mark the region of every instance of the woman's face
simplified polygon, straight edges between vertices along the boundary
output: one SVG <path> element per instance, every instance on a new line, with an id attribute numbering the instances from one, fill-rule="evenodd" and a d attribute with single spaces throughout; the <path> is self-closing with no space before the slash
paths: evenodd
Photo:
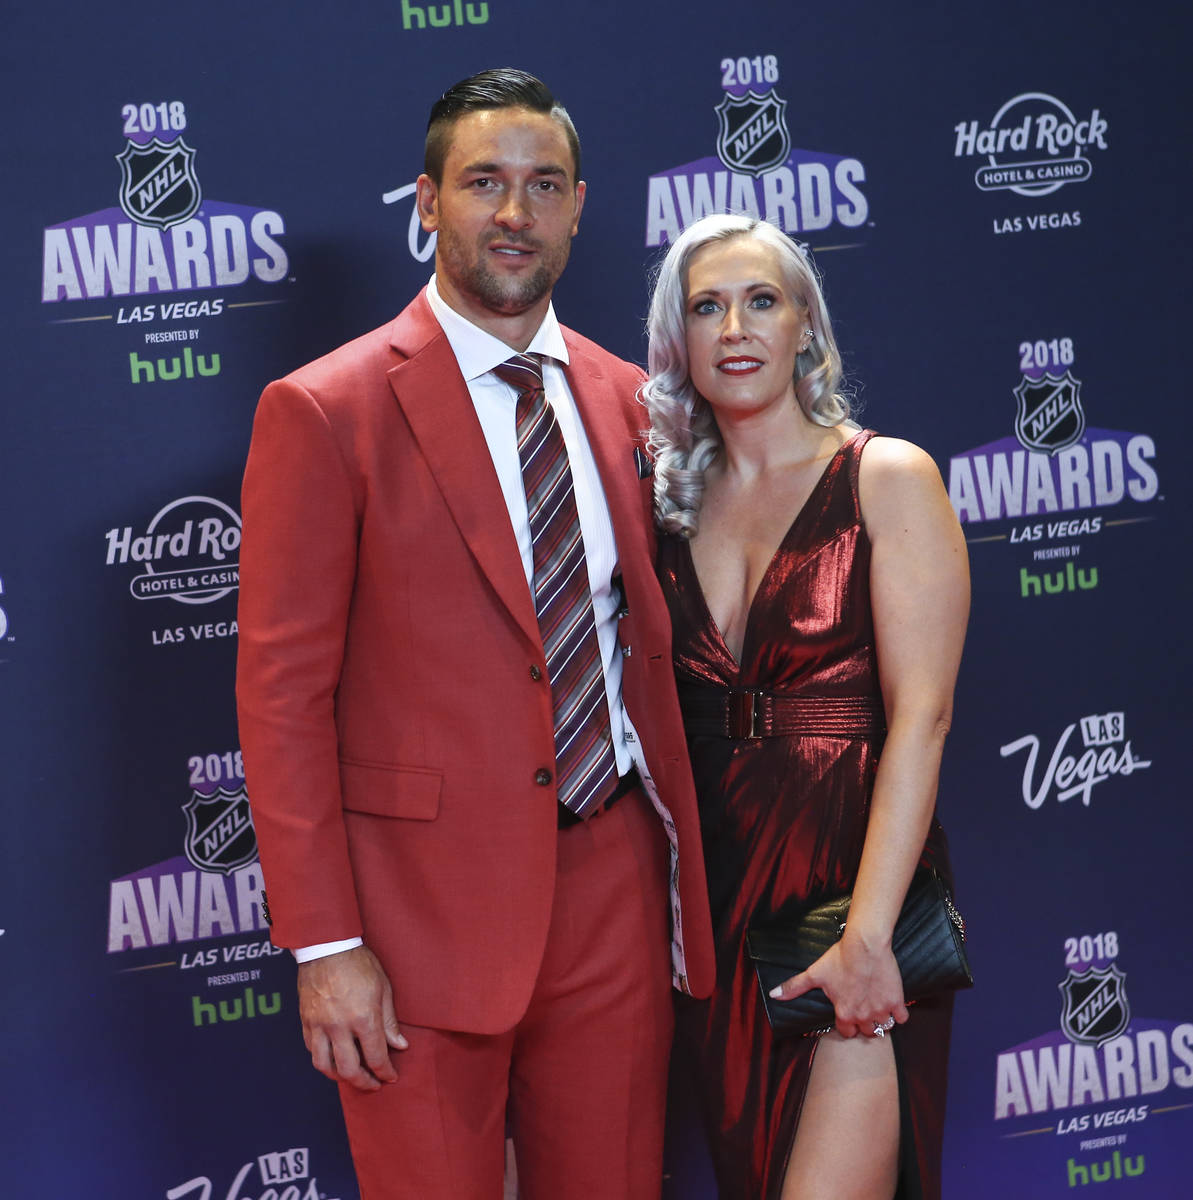
<path id="1" fill-rule="evenodd" d="M 695 388 L 717 412 L 746 414 L 789 400 L 794 404 L 794 371 L 796 355 L 808 345 L 808 311 L 798 298 L 787 294 L 775 252 L 756 238 L 744 235 L 708 244 L 694 253 L 689 261 L 685 321 L 690 376 Z"/>

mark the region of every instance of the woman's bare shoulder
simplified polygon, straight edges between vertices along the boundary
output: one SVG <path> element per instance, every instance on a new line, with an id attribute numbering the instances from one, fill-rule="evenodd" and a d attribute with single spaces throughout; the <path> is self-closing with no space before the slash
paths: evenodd
<path id="1" fill-rule="evenodd" d="M 945 509 L 952 513 L 938 467 L 930 455 L 914 443 L 899 438 L 875 436 L 865 446 L 859 466 L 859 498 L 867 525 L 872 528 L 919 516 L 942 515 Z"/>

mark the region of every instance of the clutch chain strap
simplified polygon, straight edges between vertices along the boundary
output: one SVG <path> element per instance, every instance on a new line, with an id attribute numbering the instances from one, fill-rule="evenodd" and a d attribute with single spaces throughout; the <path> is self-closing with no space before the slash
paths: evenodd
<path id="1" fill-rule="evenodd" d="M 965 922 L 962 916 L 954 904 L 952 897 L 946 889 L 944 892 L 944 898 L 947 911 L 951 920 L 958 930 L 964 943 L 966 937 Z"/>

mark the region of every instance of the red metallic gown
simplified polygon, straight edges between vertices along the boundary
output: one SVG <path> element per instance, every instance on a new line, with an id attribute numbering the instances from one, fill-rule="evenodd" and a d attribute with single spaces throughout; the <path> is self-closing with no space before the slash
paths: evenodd
<path id="1" fill-rule="evenodd" d="M 707 608 L 685 539 L 661 537 L 659 571 L 674 625 L 674 660 L 699 798 L 717 952 L 717 987 L 711 1001 L 682 1001 L 679 1052 L 694 1055 L 709 1141 L 722 1200 L 778 1200 L 817 1044 L 816 1038 L 773 1039 L 743 945 L 747 924 L 779 909 L 852 889 L 859 863 L 884 727 L 870 601 L 870 546 L 860 515 L 857 484 L 860 456 L 872 433 L 863 430 L 838 450 L 780 545 L 751 603 L 740 664 L 730 654 Z M 915 1004 L 908 1023 L 893 1030 L 901 1103 L 900 1200 L 939 1197 L 951 1000 Z M 934 819 L 922 858 L 949 877 L 944 831 Z"/>

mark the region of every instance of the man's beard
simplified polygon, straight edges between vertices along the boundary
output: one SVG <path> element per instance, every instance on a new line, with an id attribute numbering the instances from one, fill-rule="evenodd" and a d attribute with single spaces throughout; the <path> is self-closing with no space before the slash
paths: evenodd
<path id="1" fill-rule="evenodd" d="M 470 256 L 464 252 L 462 240 L 440 229 L 438 239 L 438 250 L 452 284 L 491 311 L 511 315 L 523 312 L 550 294 L 568 259 L 570 247 L 566 242 L 540 258 L 539 266 L 530 276 L 519 278 L 498 276 L 483 264 L 482 258 L 492 240 L 488 234 L 479 239 L 475 255 Z M 543 245 L 530 239 L 507 235 L 500 240 L 512 244 L 521 244 L 542 254 Z"/>

